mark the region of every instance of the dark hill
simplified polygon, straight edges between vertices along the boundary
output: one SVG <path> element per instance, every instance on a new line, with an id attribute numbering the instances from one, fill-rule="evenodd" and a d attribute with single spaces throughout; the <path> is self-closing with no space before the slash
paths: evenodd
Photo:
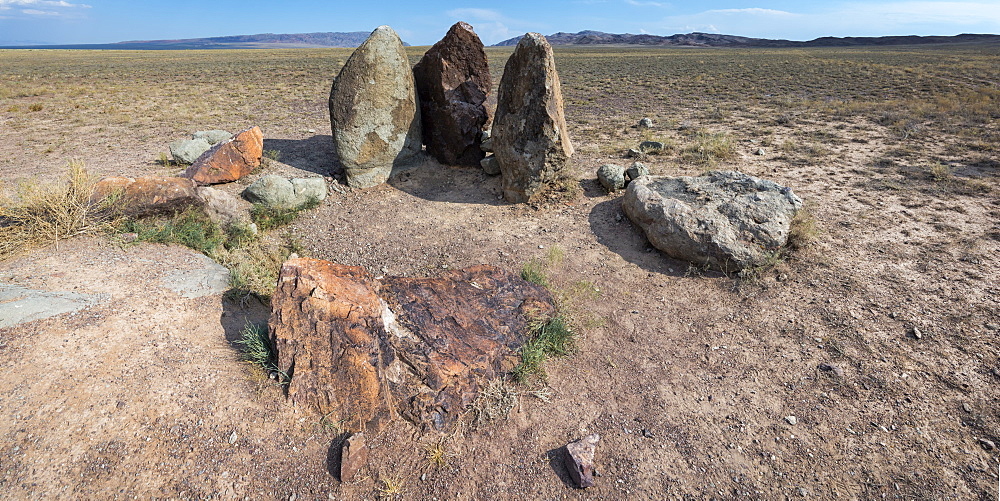
<path id="1" fill-rule="evenodd" d="M 730 35 L 703 33 L 676 34 L 669 36 L 661 36 L 645 34 L 615 34 L 586 30 L 575 34 L 560 32 L 546 37 L 551 45 L 639 45 L 662 46 L 715 47 L 831 47 L 854 46 L 905 45 L 960 43 L 1000 43 L 1000 35 L 980 34 L 963 34 L 955 36 L 896 36 L 874 37 L 823 37 L 808 41 L 799 41 L 753 38 Z M 496 44 L 494 46 L 515 46 L 522 37 L 516 37 Z"/>
<path id="2" fill-rule="evenodd" d="M 108 44 L 43 45 L 6 47 L 2 48 L 61 49 L 110 49 L 135 50 L 218 49 L 275 48 L 357 47 L 369 36 L 371 32 L 322 32 L 318 33 L 276 34 L 272 33 L 172 40 L 151 40 L 127 41 Z"/>

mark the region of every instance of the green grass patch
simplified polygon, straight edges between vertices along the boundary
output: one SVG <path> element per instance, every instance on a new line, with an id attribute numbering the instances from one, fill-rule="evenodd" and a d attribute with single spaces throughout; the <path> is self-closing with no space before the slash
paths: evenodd
<path id="1" fill-rule="evenodd" d="M 312 198 L 303 205 L 297 208 L 277 208 L 268 206 L 261 204 L 254 204 L 251 210 L 251 218 L 260 231 L 266 231 L 284 226 L 289 224 L 297 217 L 300 212 L 318 207 L 320 203 L 319 199 Z"/>
<path id="2" fill-rule="evenodd" d="M 533 339 L 523 346 L 521 352 L 521 361 L 512 374 L 518 382 L 525 383 L 536 377 L 545 378 L 543 363 L 550 357 L 567 355 L 574 349 L 573 330 L 570 325 L 563 316 L 557 315 L 547 320 L 537 323 L 532 329 Z"/>

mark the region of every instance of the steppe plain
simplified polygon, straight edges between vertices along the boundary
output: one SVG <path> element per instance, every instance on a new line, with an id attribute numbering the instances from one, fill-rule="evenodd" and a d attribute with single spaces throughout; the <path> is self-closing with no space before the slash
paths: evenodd
<path id="1" fill-rule="evenodd" d="M 474 169 L 425 164 L 373 189 L 337 192 L 270 237 L 293 240 L 302 254 L 367 268 L 375 274 L 420 276 L 485 262 L 518 273 L 527 262 L 536 264 L 575 313 L 576 353 L 548 362 L 546 380 L 507 387 L 520 396 L 509 417 L 441 435 L 398 423 L 372 438 L 371 462 L 357 481 L 341 484 L 332 472 L 345 425 L 285 405 L 281 389 L 258 379 L 233 342 L 245 322 L 267 321 L 267 307 L 253 297 L 182 297 L 157 285 L 165 272 L 199 265 L 193 250 L 159 244 L 122 244 L 116 235 L 84 235 L 36 249 L 0 264 L 0 283 L 95 294 L 107 299 L 81 312 L 0 330 L 0 491 L 9 498 L 348 499 L 783 499 L 997 499 L 1000 427 L 1000 47 L 989 45 L 831 49 L 672 49 L 611 47 L 555 48 L 575 154 L 572 183 L 534 204 L 511 205 L 499 200 L 499 180 Z M 200 129 L 262 127 L 272 159 L 250 179 L 226 188 L 235 192 L 263 173 L 336 176 L 326 103 L 332 79 L 350 53 L 349 49 L 222 51 L 0 51 L 0 172 L 4 194 L 15 198 L 19 182 L 58 182 L 71 159 L 81 161 L 93 176 L 174 175 L 181 169 L 160 160 L 169 142 Z M 789 186 L 806 201 L 811 220 L 795 249 L 769 267 L 735 277 L 698 269 L 659 254 L 621 212 L 619 196 L 604 193 L 593 174 L 604 163 L 628 163 L 623 153 L 646 138 L 664 142 L 669 149 L 645 160 L 654 175 L 689 175 L 712 169 L 735 169 Z M 557 448 L 593 431 L 599 433 L 597 486 L 583 491 L 570 487 Z M 511 49 L 488 48 L 495 83 Z M 633 127 L 644 116 L 656 124 L 648 131 Z M 427 48 L 408 48 L 414 63 Z"/>

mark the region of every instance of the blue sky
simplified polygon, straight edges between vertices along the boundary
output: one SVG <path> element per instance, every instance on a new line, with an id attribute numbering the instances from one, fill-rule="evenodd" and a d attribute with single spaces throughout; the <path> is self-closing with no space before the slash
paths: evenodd
<path id="1" fill-rule="evenodd" d="M 204 0 L 153 1 L 131 0 L 0 0 L 0 45 L 26 41 L 61 44 L 82 43 L 107 43 L 127 40 L 172 39 L 247 34 L 340 31 L 369 31 L 382 24 L 392 25 L 406 41 L 417 46 L 431 44 L 441 37 L 452 23 L 461 19 L 473 25 L 485 43 L 490 44 L 531 31 L 547 34 L 559 31 L 575 32 L 588 29 L 617 33 L 646 33 L 665 35 L 698 31 L 755 37 L 807 40 L 823 36 L 952 35 L 963 33 L 1000 33 L 1000 0 L 940 1 L 872 0 L 866 1 L 762 0 L 754 2 L 739 1 L 639 0 L 592 0 L 469 2 L 377 0 L 373 1 L 301 0 L 266 1 Z"/>

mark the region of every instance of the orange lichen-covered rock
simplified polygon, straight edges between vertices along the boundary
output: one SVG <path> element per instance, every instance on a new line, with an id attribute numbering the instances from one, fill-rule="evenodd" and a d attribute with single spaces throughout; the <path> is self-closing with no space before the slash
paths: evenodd
<path id="1" fill-rule="evenodd" d="M 155 214 L 178 212 L 192 205 L 201 205 L 201 200 L 196 193 L 196 185 L 192 180 L 178 177 L 163 177 L 151 176 L 138 178 L 116 177 L 103 178 L 95 184 L 91 202 L 96 204 L 105 201 L 129 216 L 145 216 Z"/>
<path id="2" fill-rule="evenodd" d="M 200 185 L 206 185 L 233 182 L 247 175 L 256 168 L 260 166 L 263 152 L 263 134 L 259 127 L 255 126 L 235 134 L 231 139 L 218 143 L 199 157 L 194 162 L 181 176 L 193 180 Z"/>
<path id="3" fill-rule="evenodd" d="M 344 266 L 321 260 L 299 258 L 286 261 L 281 270 L 277 291 L 273 297 L 269 332 L 278 354 L 278 368 L 289 377 L 288 397 L 293 403 L 312 407 L 332 420 L 345 422 L 351 429 L 380 428 L 386 419 L 400 414 L 421 426 L 447 429 L 479 393 L 478 380 L 500 376 L 504 360 L 517 353 L 530 334 L 529 323 L 532 319 L 543 319 L 555 313 L 551 297 L 546 290 L 492 266 L 477 266 L 433 278 L 388 277 L 378 282 L 360 267 Z"/>

